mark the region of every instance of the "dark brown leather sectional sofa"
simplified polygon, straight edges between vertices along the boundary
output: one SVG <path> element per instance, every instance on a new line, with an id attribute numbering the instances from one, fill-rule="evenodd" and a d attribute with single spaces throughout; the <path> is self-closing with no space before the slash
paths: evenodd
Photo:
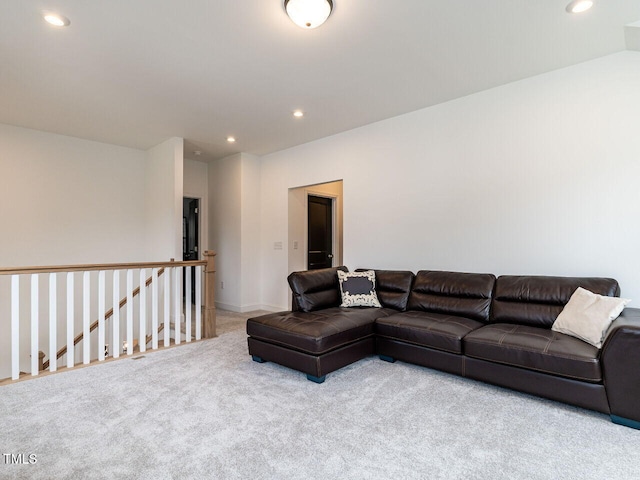
<path id="1" fill-rule="evenodd" d="M 614 422 L 640 429 L 640 309 L 627 308 L 609 329 L 602 350 L 576 338 L 550 330 L 552 324 L 578 286 L 602 295 L 619 296 L 619 284 L 614 279 L 535 276 L 499 276 L 485 274 L 430 271 L 419 271 L 416 275 L 408 271 L 376 270 L 376 289 L 382 308 L 341 308 L 341 295 L 336 271 L 345 267 L 292 273 L 288 278 L 293 294 L 292 310 L 248 319 L 247 326 L 249 352 L 257 362 L 271 361 L 301 371 L 312 381 L 322 384 L 327 374 L 370 355 L 377 354 L 384 360 L 392 362 L 399 360 L 432 368 L 609 414 Z"/>

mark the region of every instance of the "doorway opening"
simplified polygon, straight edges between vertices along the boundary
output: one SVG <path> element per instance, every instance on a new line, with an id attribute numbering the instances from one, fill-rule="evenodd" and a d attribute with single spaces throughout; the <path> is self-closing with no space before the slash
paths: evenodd
<path id="1" fill-rule="evenodd" d="M 288 264 L 288 272 L 325 268 L 342 265 L 343 238 L 342 212 L 343 180 L 298 187 L 289 189 Z"/>
<path id="2" fill-rule="evenodd" d="M 183 253 L 183 261 L 193 261 L 198 260 L 200 256 L 199 252 L 200 214 L 200 199 L 185 197 L 183 199 Z M 195 268 L 191 268 L 191 301 L 195 304 Z M 183 271 L 183 292 L 186 292 L 186 279 Z"/>
<path id="3" fill-rule="evenodd" d="M 191 198 L 185 197 L 183 200 L 183 261 L 194 260 L 198 260 L 199 256 L 199 206 L 200 200 L 196 198 Z"/>

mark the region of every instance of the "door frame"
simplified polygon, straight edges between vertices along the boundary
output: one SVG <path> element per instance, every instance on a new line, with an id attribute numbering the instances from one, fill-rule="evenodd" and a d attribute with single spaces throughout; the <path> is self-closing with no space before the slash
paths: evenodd
<path id="1" fill-rule="evenodd" d="M 288 202 L 287 267 L 288 273 L 307 269 L 308 235 L 308 196 L 312 195 L 332 199 L 333 235 L 333 254 L 332 265 L 338 266 L 343 264 L 343 233 L 344 229 L 343 222 L 343 207 L 344 183 L 342 179 L 337 179 L 329 181 L 313 184 L 302 185 L 288 188 Z"/>
<path id="2" fill-rule="evenodd" d="M 200 260 L 205 249 L 204 247 L 206 238 L 205 236 L 208 231 L 208 226 L 206 223 L 207 218 L 205 214 L 206 202 L 202 195 L 190 194 L 184 191 L 183 195 L 183 199 L 194 199 L 198 200 L 198 211 L 197 215 L 198 219 L 198 260 Z"/>

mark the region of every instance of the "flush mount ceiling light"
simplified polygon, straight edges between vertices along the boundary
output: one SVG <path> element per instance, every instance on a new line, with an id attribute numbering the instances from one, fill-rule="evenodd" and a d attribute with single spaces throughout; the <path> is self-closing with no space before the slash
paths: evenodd
<path id="1" fill-rule="evenodd" d="M 44 13 L 43 17 L 45 21 L 54 26 L 61 27 L 65 27 L 70 25 L 70 20 L 66 17 L 58 14 L 52 13 Z"/>
<path id="2" fill-rule="evenodd" d="M 231 136 L 228 136 L 227 138 L 227 142 L 230 143 L 235 143 L 236 141 L 235 137 Z"/>
<path id="3" fill-rule="evenodd" d="M 574 0 L 568 4 L 565 10 L 570 13 L 581 13 L 589 9 L 593 6 L 594 2 L 591 0 Z"/>
<path id="4" fill-rule="evenodd" d="M 296 110 L 293 112 L 293 116 L 297 118 L 300 118 L 304 116 L 304 112 L 300 110 Z"/>
<path id="5" fill-rule="evenodd" d="M 288 15 L 294 23 L 303 28 L 308 29 L 315 28 L 323 24 L 331 14 L 333 7 L 333 0 L 284 0 L 284 6 Z"/>

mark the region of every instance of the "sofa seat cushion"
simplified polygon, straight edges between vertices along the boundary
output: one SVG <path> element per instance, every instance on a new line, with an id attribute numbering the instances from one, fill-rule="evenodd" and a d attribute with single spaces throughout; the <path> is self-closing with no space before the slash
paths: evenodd
<path id="1" fill-rule="evenodd" d="M 470 332 L 483 326 L 481 322 L 464 317 L 452 315 L 420 311 L 408 311 L 377 319 L 376 324 L 376 333 L 381 336 L 414 344 L 458 354 L 462 354 L 462 339 Z"/>
<path id="2" fill-rule="evenodd" d="M 247 335 L 268 342 L 277 344 L 315 355 L 319 355 L 351 343 L 374 334 L 374 322 L 376 318 L 385 316 L 395 312 L 395 310 L 375 308 L 345 308 L 336 307 L 312 312 L 287 312 L 274 313 L 248 319 L 247 324 Z"/>
<path id="3" fill-rule="evenodd" d="M 468 334 L 464 339 L 464 351 L 467 356 L 547 373 L 578 380 L 597 383 L 602 381 L 599 353 L 597 348 L 571 336 L 544 328 L 510 324 L 490 324 Z"/>

